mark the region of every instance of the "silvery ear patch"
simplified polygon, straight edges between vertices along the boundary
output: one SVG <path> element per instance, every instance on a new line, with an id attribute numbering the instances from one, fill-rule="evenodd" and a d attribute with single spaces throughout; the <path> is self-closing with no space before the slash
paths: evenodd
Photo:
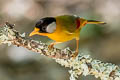
<path id="1" fill-rule="evenodd" d="M 53 33 L 56 29 L 56 22 L 52 22 L 52 23 L 48 25 L 46 31 L 49 33 Z"/>

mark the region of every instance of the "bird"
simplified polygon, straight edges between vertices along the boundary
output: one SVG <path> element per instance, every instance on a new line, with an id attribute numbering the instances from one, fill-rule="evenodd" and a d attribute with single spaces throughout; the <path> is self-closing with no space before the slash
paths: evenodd
<path id="1" fill-rule="evenodd" d="M 79 46 L 80 32 L 83 27 L 87 24 L 106 24 L 105 22 L 93 20 L 88 20 L 83 18 L 79 16 L 73 15 L 59 15 L 61 16 L 50 17 L 46 17 L 42 18 L 36 22 L 34 29 L 29 35 L 30 36 L 37 35 L 46 36 L 51 39 L 55 41 L 53 42 L 48 46 L 50 50 L 51 49 L 56 45 L 56 44 L 66 42 L 71 40 L 74 39 L 76 40 L 76 48 L 75 52 L 72 56 L 74 59 L 78 54 L 79 50 Z"/>

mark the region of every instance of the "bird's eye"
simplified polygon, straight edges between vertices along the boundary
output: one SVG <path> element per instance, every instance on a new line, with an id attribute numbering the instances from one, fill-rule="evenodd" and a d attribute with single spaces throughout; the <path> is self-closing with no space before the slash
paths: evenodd
<path id="1" fill-rule="evenodd" d="M 42 27 L 42 31 L 46 31 L 46 27 Z"/>

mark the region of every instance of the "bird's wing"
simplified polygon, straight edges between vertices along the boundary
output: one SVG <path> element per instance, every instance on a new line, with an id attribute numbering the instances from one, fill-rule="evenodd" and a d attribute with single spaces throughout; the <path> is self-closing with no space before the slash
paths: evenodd
<path id="1" fill-rule="evenodd" d="M 76 20 L 77 18 L 74 16 L 69 15 L 65 15 L 63 16 L 59 16 L 55 19 L 58 21 L 58 25 L 60 25 L 62 29 L 66 31 L 71 34 L 76 31 L 76 25 L 77 27 Z"/>

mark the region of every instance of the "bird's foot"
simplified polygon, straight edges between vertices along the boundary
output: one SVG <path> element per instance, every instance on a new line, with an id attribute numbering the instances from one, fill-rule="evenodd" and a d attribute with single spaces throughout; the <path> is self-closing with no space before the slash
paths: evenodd
<path id="1" fill-rule="evenodd" d="M 51 43 L 48 47 L 49 50 L 52 50 L 54 45 L 52 44 Z"/>
<path id="2" fill-rule="evenodd" d="M 72 59 L 75 59 L 78 55 L 78 51 L 76 51 L 76 52 L 72 54 Z"/>

